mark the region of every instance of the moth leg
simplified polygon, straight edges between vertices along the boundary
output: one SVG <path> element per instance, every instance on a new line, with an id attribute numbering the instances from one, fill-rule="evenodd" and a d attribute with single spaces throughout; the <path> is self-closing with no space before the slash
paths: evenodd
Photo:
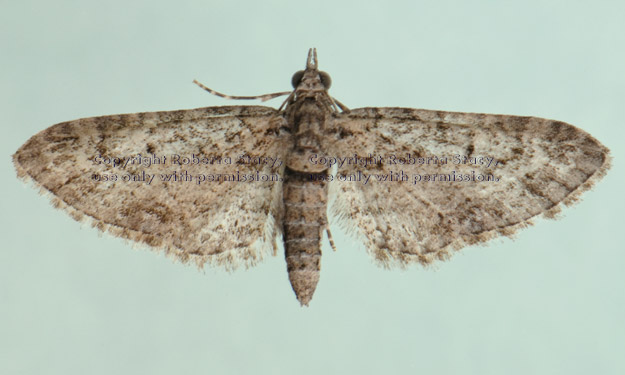
<path id="1" fill-rule="evenodd" d="M 343 112 L 348 113 L 350 112 L 349 108 L 336 99 L 332 97 L 331 100 L 332 100 L 334 105 L 339 107 Z"/>
<path id="2" fill-rule="evenodd" d="M 327 237 L 331 246 L 334 252 L 335 250 L 336 252 L 335 242 L 334 244 L 333 238 L 330 231 L 329 227 L 327 227 L 325 228 L 327 236 Z"/>
<path id="3" fill-rule="evenodd" d="M 291 130 L 288 123 L 284 118 L 280 116 L 276 116 L 270 120 L 270 124 L 271 130 L 275 132 L 277 134 L 279 134 L 280 130 L 284 129 L 290 132 Z"/>
<path id="4" fill-rule="evenodd" d="M 278 109 L 278 111 L 282 111 L 286 104 L 288 107 L 288 105 L 294 102 L 295 91 L 294 91 L 290 93 L 290 94 L 286 99 L 281 105 Z"/>

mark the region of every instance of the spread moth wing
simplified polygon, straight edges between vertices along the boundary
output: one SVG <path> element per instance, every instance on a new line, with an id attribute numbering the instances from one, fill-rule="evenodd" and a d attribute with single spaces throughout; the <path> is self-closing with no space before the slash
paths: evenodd
<path id="1" fill-rule="evenodd" d="M 563 203 L 568 205 L 603 176 L 609 167 L 609 150 L 587 133 L 567 123 L 533 117 L 448 112 L 398 108 L 361 108 L 335 117 L 333 136 L 328 139 L 328 155 L 357 156 L 379 155 L 384 157 L 384 164 L 344 164 L 337 174 L 356 179 L 360 176 L 373 174 L 368 183 L 343 181 L 330 183 L 331 212 L 337 219 L 362 237 L 369 252 L 385 266 L 418 262 L 425 264 L 448 258 L 453 250 L 485 241 L 499 235 L 511 235 L 518 229 L 530 224 L 532 218 L 540 214 L 553 218 Z M 492 174 L 500 181 L 426 181 L 425 175 L 451 175 L 454 170 L 455 175 Z M 387 163 L 394 154 L 399 159 L 436 157 L 448 156 L 448 164 L 395 164 Z M 499 164 L 495 166 L 454 164 L 453 155 L 493 157 Z M 401 171 L 410 176 L 409 181 L 378 181 L 376 174 L 382 176 Z M 413 182 L 416 174 L 422 176 L 421 181 Z"/>
<path id="2" fill-rule="evenodd" d="M 252 265 L 275 247 L 275 238 L 281 233 L 282 197 L 281 168 L 274 168 L 269 164 L 237 164 L 239 155 L 262 157 L 269 156 L 281 158 L 287 148 L 278 131 L 281 119 L 274 108 L 256 106 L 223 106 L 177 111 L 141 113 L 88 118 L 57 124 L 35 135 L 15 153 L 14 162 L 19 176 L 33 181 L 45 192 L 51 193 L 56 204 L 66 210 L 77 220 L 86 219 L 100 230 L 164 250 L 183 262 L 192 261 L 200 266 L 208 262 L 232 268 L 240 264 Z M 131 163 L 123 167 L 102 163 L 109 158 L 125 158 L 141 154 L 144 158 L 167 156 L 164 163 L 149 165 Z M 192 155 L 212 160 L 212 164 L 194 163 Z M 173 164 L 172 155 L 180 155 L 179 162 L 189 157 L 189 164 Z M 264 174 L 279 178 L 275 181 L 263 181 L 258 177 Z M 204 175 L 207 179 L 200 182 L 199 175 Z M 168 176 L 172 179 L 168 183 L 162 180 Z M 124 181 L 125 175 L 130 176 L 131 181 Z M 191 181 L 180 180 L 190 175 Z M 175 171 L 179 177 L 171 177 Z"/>

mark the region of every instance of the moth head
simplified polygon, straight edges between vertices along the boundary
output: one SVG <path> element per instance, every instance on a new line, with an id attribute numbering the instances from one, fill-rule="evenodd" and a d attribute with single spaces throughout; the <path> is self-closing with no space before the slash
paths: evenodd
<path id="1" fill-rule="evenodd" d="M 300 83 L 303 77 L 304 73 L 304 71 L 302 70 L 298 70 L 292 77 L 292 84 L 293 88 L 297 88 L 297 87 Z"/>
<path id="2" fill-rule="evenodd" d="M 329 90 L 331 83 L 331 79 L 328 73 L 318 70 L 318 63 L 316 49 L 314 48 L 309 49 L 305 70 L 297 71 L 292 77 L 292 85 L 295 90 L 302 82 L 306 83 L 307 89 L 320 89 L 319 85 L 321 83 L 322 89 Z"/>
<path id="3" fill-rule="evenodd" d="M 306 66 L 306 70 L 317 70 L 318 66 L 318 62 L 317 57 L 316 48 L 312 48 L 310 49 L 309 49 Z"/>
<path id="4" fill-rule="evenodd" d="M 330 88 L 331 84 L 331 79 L 328 73 L 321 71 L 314 71 L 316 74 L 319 80 L 326 90 Z M 307 71 L 300 70 L 295 73 L 292 77 L 292 84 L 293 88 L 297 88 L 302 81 Z M 313 77 L 315 74 L 306 74 L 307 78 L 312 75 Z"/>
<path id="5" fill-rule="evenodd" d="M 326 90 L 330 88 L 331 84 L 331 79 L 329 74 L 325 72 L 321 71 L 319 71 L 319 76 L 322 84 L 323 84 L 326 89 Z"/>

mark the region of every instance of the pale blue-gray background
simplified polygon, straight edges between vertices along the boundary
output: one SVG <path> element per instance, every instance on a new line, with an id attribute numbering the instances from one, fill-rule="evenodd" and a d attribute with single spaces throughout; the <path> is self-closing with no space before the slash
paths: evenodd
<path id="1" fill-rule="evenodd" d="M 625 302 L 625 247 L 622 235 L 625 121 L 622 114 L 625 103 L 625 3 L 621 1 L 231 1 L 2 1 L 0 4 L 0 111 L 2 163 L 0 282 L 0 373 L 5 374 L 334 374 L 422 373 L 433 374 L 625 374 Z M 612 150 L 615 164 L 604 180 L 558 221 L 540 220 L 513 240 L 497 240 L 484 247 L 469 248 L 434 269 L 383 270 L 375 266 L 362 247 L 334 229 L 338 250 L 334 254 L 324 242 L 321 280 L 310 308 L 300 308 L 289 286 L 283 257 L 270 258 L 256 268 L 232 273 L 210 269 L 202 273 L 145 250 L 134 250 L 130 244 L 78 224 L 16 178 L 9 156 L 32 135 L 54 123 L 89 116 L 234 104 L 207 94 L 190 83 L 195 77 L 216 90 L 245 96 L 289 89 L 292 72 L 303 68 L 308 47 L 318 47 L 320 67 L 334 77 L 331 93 L 349 107 L 394 106 L 539 116 L 572 123 L 588 131 Z"/>

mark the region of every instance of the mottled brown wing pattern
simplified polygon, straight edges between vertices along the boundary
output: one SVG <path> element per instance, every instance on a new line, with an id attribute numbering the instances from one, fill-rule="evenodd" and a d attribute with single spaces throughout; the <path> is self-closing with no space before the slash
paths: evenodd
<path id="1" fill-rule="evenodd" d="M 31 138 L 13 157 L 19 177 L 32 180 L 60 206 L 78 220 L 87 220 L 101 230 L 160 249 L 184 262 L 220 264 L 228 268 L 254 264 L 277 247 L 277 239 L 283 235 L 285 254 L 290 283 L 301 305 L 309 304 L 319 279 L 321 263 L 321 239 L 325 230 L 332 245 L 327 216 L 328 202 L 333 217 L 363 240 L 369 252 L 383 265 L 427 264 L 448 258 L 454 250 L 501 235 L 511 235 L 540 214 L 552 218 L 563 204 L 571 204 L 605 174 L 610 164 L 609 150 L 587 133 L 568 124 L 543 118 L 393 108 L 363 108 L 350 111 L 328 93 L 331 81 L 328 74 L 319 70 L 316 49 L 309 49 L 305 70 L 297 71 L 292 77 L 293 91 L 254 96 L 229 96 L 193 81 L 208 92 L 225 98 L 265 100 L 289 94 L 280 109 L 256 106 L 230 106 L 86 118 L 54 125 Z M 109 162 L 118 159 L 124 167 Z"/>
<path id="2" fill-rule="evenodd" d="M 276 246 L 275 239 L 281 233 L 282 199 L 282 181 L 240 180 L 241 176 L 282 175 L 283 167 L 255 163 L 239 164 L 238 156 L 262 157 L 269 156 L 283 158 L 286 149 L 285 140 L 279 134 L 282 119 L 274 108 L 256 106 L 225 106 L 178 111 L 141 113 L 88 118 L 57 124 L 32 137 L 13 157 L 19 177 L 32 180 L 45 192 L 49 192 L 57 205 L 67 210 L 77 220 L 85 219 L 101 230 L 157 248 L 164 248 L 168 254 L 184 262 L 191 261 L 201 266 L 208 262 L 231 268 L 241 265 L 253 265 Z M 171 157 L 179 155 L 178 164 L 167 163 L 150 165 L 130 164 L 123 168 L 101 163 L 108 157 L 123 158 L 139 154 Z M 145 181 L 95 181 L 92 175 L 144 176 L 143 171 L 155 176 L 150 184 Z M 214 163 L 193 164 L 193 155 L 205 157 Z M 206 181 L 180 179 L 185 171 L 188 176 L 208 176 Z M 173 171 L 179 174 L 178 181 L 163 182 L 161 175 L 172 176 Z M 226 180 L 220 176 L 239 176 L 239 181 Z M 226 163 L 226 157 L 231 157 L 231 164 Z M 183 164 L 186 157 L 190 159 L 189 164 Z M 100 163 L 94 163 L 96 156 Z"/>
<path id="3" fill-rule="evenodd" d="M 571 204 L 609 169 L 609 151 L 589 134 L 566 123 L 533 117 L 463 113 L 397 108 L 362 108 L 337 116 L 334 122 L 333 134 L 328 141 L 330 155 L 394 155 L 405 158 L 408 154 L 423 158 L 448 155 L 491 156 L 500 161 L 499 165 L 486 168 L 467 165 L 440 164 L 404 165 L 379 164 L 366 166 L 350 164 L 338 169 L 338 174 L 357 176 L 358 172 L 381 175 L 402 170 L 410 175 L 448 174 L 453 170 L 463 175 L 479 168 L 479 173 L 491 173 L 499 178 L 498 182 L 415 182 L 379 182 L 372 179 L 366 185 L 361 182 L 330 182 L 330 210 L 335 217 L 364 240 L 368 251 L 385 266 L 418 262 L 425 264 L 448 258 L 453 250 L 485 241 L 499 235 L 511 235 L 518 229 L 531 223 L 532 218 L 542 213 L 547 217 L 553 217 L 563 204 Z"/>

